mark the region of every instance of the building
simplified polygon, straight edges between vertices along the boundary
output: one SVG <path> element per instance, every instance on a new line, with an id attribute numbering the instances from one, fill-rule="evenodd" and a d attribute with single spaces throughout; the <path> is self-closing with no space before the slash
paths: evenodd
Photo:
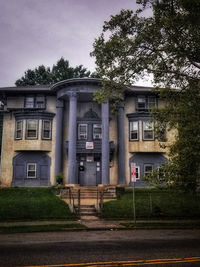
<path id="1" fill-rule="evenodd" d="M 155 92 L 151 92 L 151 88 L 135 86 L 126 90 L 124 98 L 124 104 L 119 107 L 118 116 L 111 115 L 109 102 L 100 105 L 93 101 L 93 94 L 102 87 L 100 79 L 86 78 L 79 78 L 62 81 L 52 86 L 36 86 L 0 88 L 1 102 L 1 112 L 3 116 L 2 146 L 1 157 L 1 184 L 7 186 L 47 186 L 54 185 L 56 174 L 63 173 L 65 180 L 65 184 L 78 184 L 82 186 L 94 186 L 99 184 L 110 185 L 131 185 L 131 163 L 134 163 L 134 170 L 137 180 L 136 185 L 145 186 L 142 176 L 151 172 L 167 161 L 167 152 L 158 144 L 171 138 L 168 132 L 165 140 L 159 140 L 155 137 L 153 124 L 149 112 L 152 107 L 163 104 Z"/>

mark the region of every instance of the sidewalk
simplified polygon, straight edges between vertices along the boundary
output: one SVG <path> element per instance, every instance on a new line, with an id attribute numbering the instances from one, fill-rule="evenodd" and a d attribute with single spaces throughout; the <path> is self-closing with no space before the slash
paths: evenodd
<path id="1" fill-rule="evenodd" d="M 4 227 L 37 226 L 57 225 L 78 224 L 83 224 L 81 225 L 88 227 L 76 228 L 77 227 L 72 228 L 68 228 L 68 230 L 78 231 L 83 230 L 115 230 L 120 229 L 118 230 L 127 229 L 137 229 L 135 228 L 126 227 L 120 224 L 123 223 L 132 223 L 135 221 L 131 220 L 107 220 L 101 219 L 95 216 L 83 216 L 79 219 L 81 220 L 73 221 L 36 221 L 14 222 L 0 222 L 0 227 Z M 154 224 L 165 225 L 167 224 L 169 226 L 170 224 L 177 226 L 173 228 L 179 228 L 179 223 L 182 229 L 184 223 L 187 227 L 186 226 L 187 229 L 190 224 L 192 229 L 194 224 L 195 225 L 199 228 L 200 228 L 200 220 L 146 220 L 137 220 L 136 223 L 139 223 L 144 224 L 144 226 L 138 228 L 148 229 L 154 227 Z M 162 228 L 166 228 L 166 226 Z"/>

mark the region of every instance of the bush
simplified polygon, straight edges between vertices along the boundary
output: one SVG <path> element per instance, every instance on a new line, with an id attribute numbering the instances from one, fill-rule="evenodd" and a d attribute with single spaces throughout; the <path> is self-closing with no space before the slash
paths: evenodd
<path id="1" fill-rule="evenodd" d="M 58 173 L 56 176 L 56 180 L 57 184 L 63 184 L 64 178 L 63 174 L 62 173 Z"/>

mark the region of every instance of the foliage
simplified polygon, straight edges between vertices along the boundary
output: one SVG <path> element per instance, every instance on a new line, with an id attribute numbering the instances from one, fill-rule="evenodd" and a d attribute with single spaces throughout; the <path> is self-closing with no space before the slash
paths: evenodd
<path id="1" fill-rule="evenodd" d="M 0 189 L 0 221 L 20 221 L 43 220 L 74 220 L 75 218 L 64 201 L 61 200 L 57 197 L 53 193 L 51 188 L 33 188 L 35 187 L 27 188 L 24 187 L 18 188 L 11 187 L 13 188 L 4 188 Z"/>
<path id="2" fill-rule="evenodd" d="M 76 78 L 89 77 L 89 76 L 94 77 L 98 75 L 94 73 L 92 75 L 88 70 L 81 65 L 77 66 L 74 68 L 69 66 L 69 61 L 64 59 L 65 58 L 62 58 L 57 61 L 56 65 L 53 65 L 52 69 L 43 65 L 41 65 L 34 69 L 35 70 L 28 69 L 21 78 L 16 81 L 16 86 L 37 85 L 44 85 L 56 83 L 60 81 L 72 78 Z"/>
<path id="3" fill-rule="evenodd" d="M 56 176 L 56 180 L 57 184 L 63 184 L 64 178 L 63 174 L 62 173 L 58 173 Z"/>
<path id="4" fill-rule="evenodd" d="M 182 218 L 186 219 L 199 218 L 200 214 L 200 207 L 199 205 L 200 195 L 196 193 L 190 192 L 184 193 L 186 192 L 176 190 L 158 189 L 145 189 L 135 188 L 136 211 L 136 215 L 137 219 L 169 219 Z M 104 203 L 103 208 L 102 217 L 109 219 L 133 219 L 133 193 L 131 188 L 125 191 L 127 192 L 118 200 L 114 200 Z"/>
<path id="5" fill-rule="evenodd" d="M 103 102 L 108 96 L 111 100 L 114 91 L 114 98 L 119 100 L 123 99 L 124 85 L 129 86 L 139 79 L 147 74 L 152 74 L 156 88 L 160 92 L 160 97 L 164 98 L 168 104 L 166 107 L 153 113 L 154 119 L 158 121 L 158 125 L 164 122 L 171 130 L 172 126 L 179 133 L 176 137 L 176 141 L 169 147 L 171 158 L 165 173 L 165 179 L 172 179 L 175 184 L 187 189 L 195 190 L 197 186 L 196 182 L 199 178 L 199 167 L 200 151 L 199 134 L 200 126 L 198 122 L 200 117 L 199 105 L 200 91 L 200 15 L 200 4 L 199 0 L 167 0 L 163 1 L 143 0 L 136 1 L 143 6 L 134 13 L 132 10 L 122 10 L 119 14 L 112 16 L 110 20 L 104 23 L 102 35 L 94 41 L 94 51 L 90 54 L 96 58 L 97 70 L 99 74 L 105 81 L 103 84 L 103 91 L 96 94 L 96 98 Z M 152 12 L 152 16 L 143 18 L 142 13 L 147 6 L 151 8 Z"/>

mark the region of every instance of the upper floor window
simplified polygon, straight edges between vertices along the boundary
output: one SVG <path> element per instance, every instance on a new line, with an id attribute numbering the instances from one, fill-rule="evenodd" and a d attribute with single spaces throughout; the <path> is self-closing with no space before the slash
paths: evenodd
<path id="1" fill-rule="evenodd" d="M 87 124 L 79 124 L 78 127 L 78 139 L 81 140 L 86 140 L 87 138 Z"/>
<path id="2" fill-rule="evenodd" d="M 130 140 L 138 140 L 139 138 L 139 126 L 138 128 L 139 124 L 138 126 L 138 121 L 131 121 L 130 124 Z"/>
<path id="3" fill-rule="evenodd" d="M 23 127 L 23 121 L 21 120 L 17 121 L 16 121 L 15 136 L 16 139 L 22 139 Z"/>
<path id="4" fill-rule="evenodd" d="M 25 98 L 25 108 L 34 108 L 34 97 L 30 96 L 26 97 Z"/>
<path id="5" fill-rule="evenodd" d="M 94 124 L 93 127 L 93 139 L 101 139 L 102 135 L 102 128 L 101 124 Z"/>
<path id="6" fill-rule="evenodd" d="M 154 140 L 154 125 L 152 121 L 143 121 L 143 140 Z"/>
<path id="7" fill-rule="evenodd" d="M 32 119 L 34 120 L 27 120 L 26 129 L 26 137 L 29 139 L 35 139 L 37 138 L 38 130 L 38 120 L 36 120 Z"/>
<path id="8" fill-rule="evenodd" d="M 139 111 L 151 110 L 153 108 L 157 106 L 157 100 L 155 96 L 138 96 L 137 101 L 136 109 Z"/>
<path id="9" fill-rule="evenodd" d="M 36 165 L 37 167 L 36 163 L 28 163 L 27 166 L 27 178 L 36 178 Z"/>
<path id="10" fill-rule="evenodd" d="M 24 107 L 27 108 L 45 108 L 45 97 L 42 95 L 38 95 L 34 96 L 26 96 L 25 98 Z"/>
<path id="11" fill-rule="evenodd" d="M 42 123 L 42 138 L 45 139 L 51 139 L 51 121 L 49 120 L 43 120 Z"/>

